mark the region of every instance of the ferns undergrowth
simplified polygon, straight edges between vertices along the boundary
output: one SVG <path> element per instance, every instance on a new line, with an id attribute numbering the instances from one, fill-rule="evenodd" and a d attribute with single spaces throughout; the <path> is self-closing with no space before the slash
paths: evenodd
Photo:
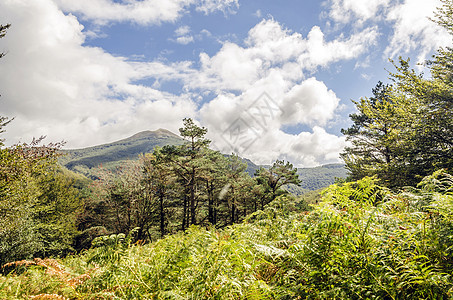
<path id="1" fill-rule="evenodd" d="M 0 299 L 444 299 L 453 298 L 453 281 L 451 276 L 453 268 L 453 177 L 441 172 L 437 172 L 423 180 L 417 188 L 406 189 L 396 193 L 379 186 L 372 177 L 357 182 L 333 185 L 324 192 L 322 202 L 309 212 L 296 212 L 287 198 L 280 197 L 265 209 L 250 216 L 243 223 L 221 230 L 191 226 L 186 232 L 175 234 L 148 245 L 129 245 L 131 240 L 121 235 L 98 238 L 93 248 L 79 255 L 69 256 L 60 260 L 52 259 L 16 262 L 5 265 L 2 271 L 8 275 L 0 276 Z"/>

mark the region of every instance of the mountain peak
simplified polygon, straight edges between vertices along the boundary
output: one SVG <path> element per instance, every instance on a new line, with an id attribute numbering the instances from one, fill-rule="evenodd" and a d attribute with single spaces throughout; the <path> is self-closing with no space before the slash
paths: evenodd
<path id="1" fill-rule="evenodd" d="M 148 138 L 152 137 L 153 138 L 172 137 L 180 138 L 179 137 L 179 136 L 166 129 L 160 128 L 158 130 L 152 131 L 149 130 L 140 132 L 134 135 L 127 139 L 133 139 Z"/>
<path id="2" fill-rule="evenodd" d="M 113 169 L 121 163 L 121 161 L 138 159 L 140 154 L 151 153 L 156 146 L 162 147 L 166 145 L 180 145 L 185 142 L 182 138 L 168 130 L 160 128 L 154 131 L 142 131 L 130 137 L 114 142 L 86 148 L 69 150 L 65 151 L 66 155 L 61 158 L 59 161 L 69 169 L 74 170 L 86 170 L 81 173 L 91 177 L 89 169 L 94 168 L 102 164 L 104 167 Z"/>

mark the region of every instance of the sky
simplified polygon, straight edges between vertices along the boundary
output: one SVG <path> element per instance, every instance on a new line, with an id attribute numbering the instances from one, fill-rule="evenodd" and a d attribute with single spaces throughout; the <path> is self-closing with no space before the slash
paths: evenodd
<path id="1" fill-rule="evenodd" d="M 8 145 L 31 141 L 33 137 L 46 136 L 46 142 L 66 141 L 66 149 L 79 148 L 107 143 L 131 136 L 141 131 L 163 128 L 179 134 L 183 118 L 193 118 L 198 125 L 206 127 L 212 148 L 225 153 L 236 153 L 260 164 L 269 164 L 277 159 L 288 160 L 297 167 L 311 167 L 324 164 L 341 162 L 339 155 L 347 143 L 340 130 L 351 125 L 348 115 L 356 111 L 352 101 L 371 96 L 371 91 L 378 81 L 388 82 L 389 72 L 395 71 L 388 59 L 410 58 L 412 66 L 420 72 L 427 71 L 418 63 L 428 59 L 441 46 L 451 45 L 451 38 L 444 29 L 428 19 L 441 4 L 439 0 L 265 0 L 261 1 L 231 0 L 1 0 L 0 5 L 0 24 L 12 23 L 6 36 L 0 40 L 0 52 L 7 52 L 0 62 L 0 116 L 15 117 L 1 136 Z"/>

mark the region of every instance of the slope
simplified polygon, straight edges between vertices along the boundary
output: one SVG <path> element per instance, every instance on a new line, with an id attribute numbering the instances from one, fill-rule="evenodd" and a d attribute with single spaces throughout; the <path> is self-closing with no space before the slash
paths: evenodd
<path id="1" fill-rule="evenodd" d="M 156 146 L 173 145 L 180 145 L 184 143 L 184 140 L 175 134 L 165 129 L 159 129 L 155 131 L 144 131 L 122 140 L 106 144 L 80 149 L 63 150 L 63 155 L 60 159 L 60 163 L 64 166 L 69 169 L 83 174 L 93 178 L 91 170 L 100 166 L 110 169 L 112 169 L 119 165 L 122 161 L 137 159 L 140 154 L 152 152 Z"/>

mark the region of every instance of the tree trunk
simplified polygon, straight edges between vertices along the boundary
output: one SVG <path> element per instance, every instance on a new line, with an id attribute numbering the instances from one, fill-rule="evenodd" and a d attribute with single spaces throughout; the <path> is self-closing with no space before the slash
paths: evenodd
<path id="1" fill-rule="evenodd" d="M 183 213 L 182 226 L 182 230 L 183 232 L 186 228 L 187 224 L 187 197 L 185 193 L 184 192 L 183 201 Z"/>
<path id="2" fill-rule="evenodd" d="M 192 171 L 191 177 L 190 192 L 190 215 L 191 219 L 190 222 L 191 224 L 195 224 L 196 223 L 195 208 L 195 169 L 193 166 Z"/>
<path id="3" fill-rule="evenodd" d="M 159 209 L 160 215 L 160 227 L 161 237 L 164 237 L 165 233 L 165 223 L 164 204 L 164 193 L 161 188 L 159 192 L 159 199 L 160 205 Z"/>

